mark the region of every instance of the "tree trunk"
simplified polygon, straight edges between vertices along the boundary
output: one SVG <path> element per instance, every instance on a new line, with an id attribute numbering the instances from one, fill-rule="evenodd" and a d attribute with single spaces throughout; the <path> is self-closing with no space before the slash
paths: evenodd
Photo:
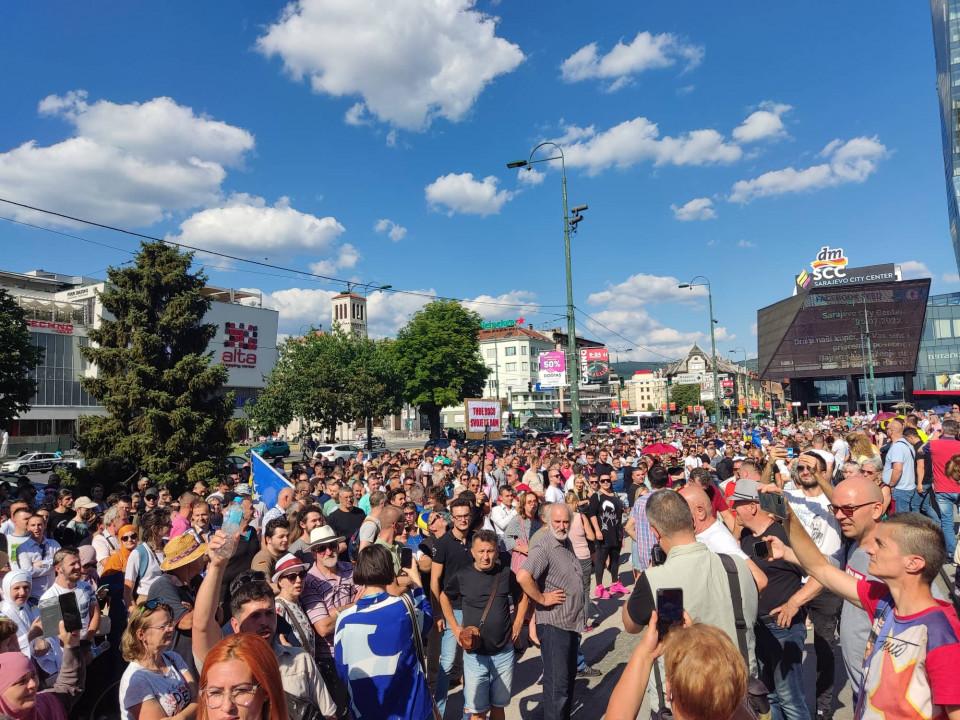
<path id="1" fill-rule="evenodd" d="M 426 414 L 430 428 L 430 439 L 438 439 L 442 437 L 440 419 L 440 409 L 437 405 L 429 404 L 421 407 L 421 410 Z"/>

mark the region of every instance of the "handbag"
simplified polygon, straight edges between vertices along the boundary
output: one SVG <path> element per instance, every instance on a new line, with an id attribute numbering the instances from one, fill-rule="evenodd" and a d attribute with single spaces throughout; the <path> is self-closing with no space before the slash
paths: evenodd
<path id="1" fill-rule="evenodd" d="M 425 679 L 428 677 L 426 660 L 422 637 L 420 632 L 415 609 L 413 601 L 407 593 L 404 593 L 399 596 L 405 607 L 412 624 L 414 645 L 417 658 Z M 435 700 L 432 693 L 427 692 L 431 699 L 432 709 L 432 715 L 434 720 L 443 720 Z"/>
<path id="2" fill-rule="evenodd" d="M 749 657 L 746 636 L 747 625 L 744 617 L 742 597 L 736 564 L 731 556 L 723 554 L 718 554 L 727 573 L 738 641 L 739 649 L 749 671 Z M 771 708 L 768 697 L 769 691 L 764 682 L 758 678 L 750 675 L 748 681 L 746 704 L 746 708 L 756 720 L 771 720 Z"/>
<path id="3" fill-rule="evenodd" d="M 461 628 L 459 638 L 461 646 L 466 653 L 474 652 L 480 644 L 480 632 L 490 611 L 498 589 L 503 572 L 499 572 L 496 576 L 489 596 L 479 622 L 478 626 L 465 626 Z"/>
<path id="4" fill-rule="evenodd" d="M 284 692 L 289 720 L 324 720 L 324 716 L 320 712 L 318 708 L 308 699 Z"/>

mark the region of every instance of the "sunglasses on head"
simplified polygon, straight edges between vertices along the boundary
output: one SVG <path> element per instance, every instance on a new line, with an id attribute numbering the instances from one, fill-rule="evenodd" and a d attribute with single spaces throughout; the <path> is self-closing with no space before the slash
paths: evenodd
<path id="1" fill-rule="evenodd" d="M 140 605 L 140 612 L 152 612 L 161 609 L 171 612 L 171 608 L 165 603 L 160 600 L 155 598 L 147 601 Z"/>

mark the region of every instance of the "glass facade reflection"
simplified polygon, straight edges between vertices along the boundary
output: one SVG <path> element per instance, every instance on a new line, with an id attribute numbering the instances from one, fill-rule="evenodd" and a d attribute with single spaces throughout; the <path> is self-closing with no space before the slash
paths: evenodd
<path id="1" fill-rule="evenodd" d="M 80 347 L 87 345 L 89 341 L 88 337 L 62 334 L 31 332 L 31 343 L 44 351 L 43 359 L 33 374 L 37 382 L 37 392 L 31 403 L 32 407 L 59 406 L 97 407 L 97 401 L 81 388 L 80 380 L 88 365 L 80 353 Z"/>
<path id="2" fill-rule="evenodd" d="M 931 0 L 931 8 L 938 92 L 941 115 L 941 125 L 949 228 L 958 268 L 960 270 L 960 213 L 958 209 L 958 196 L 960 192 L 960 0 Z"/>

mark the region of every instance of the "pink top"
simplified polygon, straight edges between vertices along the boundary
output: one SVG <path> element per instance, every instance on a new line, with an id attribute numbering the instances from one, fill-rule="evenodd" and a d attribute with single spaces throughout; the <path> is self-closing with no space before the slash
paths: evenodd
<path id="1" fill-rule="evenodd" d="M 569 538 L 575 555 L 578 560 L 586 560 L 590 559 L 590 552 L 583 525 L 584 517 L 581 513 L 573 513 L 573 518 L 569 530 Z"/>
<path id="2" fill-rule="evenodd" d="M 171 530 L 168 538 L 174 538 L 186 532 L 190 527 L 190 522 L 178 512 L 173 515 L 171 522 Z"/>

